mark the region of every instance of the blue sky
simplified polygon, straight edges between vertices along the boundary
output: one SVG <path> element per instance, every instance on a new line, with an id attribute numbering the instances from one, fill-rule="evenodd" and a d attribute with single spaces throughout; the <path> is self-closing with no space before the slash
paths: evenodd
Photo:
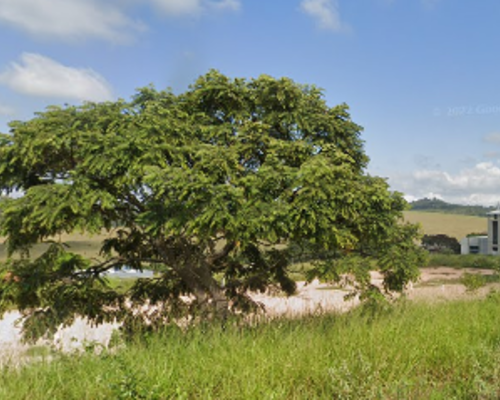
<path id="1" fill-rule="evenodd" d="M 99 101 L 130 97 L 136 88 L 152 83 L 159 89 L 170 87 L 179 92 L 212 67 L 232 77 L 287 76 L 300 83 L 314 84 L 323 88 L 329 105 L 345 102 L 350 106 L 353 120 L 365 128 L 363 135 L 370 158 L 369 173 L 388 178 L 392 189 L 404 192 L 409 199 L 433 196 L 460 203 L 496 204 L 500 198 L 500 1 L 494 0 L 272 0 L 0 0 L 0 131 L 8 132 L 7 122 L 14 119 L 27 119 L 51 104 L 77 104 L 85 100 Z"/>

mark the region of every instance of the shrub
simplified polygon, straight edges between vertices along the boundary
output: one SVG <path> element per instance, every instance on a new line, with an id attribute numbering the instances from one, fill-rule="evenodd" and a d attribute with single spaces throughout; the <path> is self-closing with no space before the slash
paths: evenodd
<path id="1" fill-rule="evenodd" d="M 439 234 L 435 235 L 424 235 L 422 238 L 422 246 L 427 250 L 433 253 L 456 254 L 460 254 L 460 244 L 456 238 L 448 236 L 444 234 Z"/>

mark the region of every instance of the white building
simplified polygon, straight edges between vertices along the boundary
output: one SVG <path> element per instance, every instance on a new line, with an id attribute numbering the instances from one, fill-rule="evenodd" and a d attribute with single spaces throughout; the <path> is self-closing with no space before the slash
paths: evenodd
<path id="1" fill-rule="evenodd" d="M 499 254 L 498 250 L 499 246 L 499 227 L 500 209 L 496 208 L 498 209 L 489 213 L 488 214 L 488 247 L 487 254 L 491 254 L 495 255 Z"/>
<path id="2" fill-rule="evenodd" d="M 499 249 L 500 227 L 499 223 L 500 217 L 500 206 L 498 209 L 487 214 L 487 222 L 488 236 L 477 236 L 467 237 L 461 240 L 461 254 L 483 254 L 496 255 L 500 254 Z"/>
<path id="3" fill-rule="evenodd" d="M 462 239 L 460 243 L 461 247 L 461 254 L 488 254 L 488 236 L 472 236 L 470 237 L 466 237 Z"/>

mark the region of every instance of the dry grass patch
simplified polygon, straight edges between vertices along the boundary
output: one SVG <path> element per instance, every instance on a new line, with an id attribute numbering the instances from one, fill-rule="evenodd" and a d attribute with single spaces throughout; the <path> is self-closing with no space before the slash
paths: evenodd
<path id="1" fill-rule="evenodd" d="M 104 232 L 100 234 L 93 235 L 78 233 L 62 234 L 56 237 L 51 238 L 50 240 L 65 243 L 69 246 L 70 251 L 88 258 L 99 258 L 99 251 L 103 240 L 111 235 Z M 39 256 L 48 248 L 49 244 L 45 243 L 34 245 L 29 255 L 35 258 Z M 5 238 L 0 237 L 0 262 L 5 261 L 7 257 L 7 252 L 5 242 Z"/>

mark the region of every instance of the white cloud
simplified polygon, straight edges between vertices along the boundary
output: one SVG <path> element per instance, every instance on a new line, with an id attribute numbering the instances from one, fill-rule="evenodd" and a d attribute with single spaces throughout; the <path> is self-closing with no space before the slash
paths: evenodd
<path id="1" fill-rule="evenodd" d="M 452 191 L 461 191 L 465 190 L 470 191 L 500 190 L 500 168 L 490 162 L 484 162 L 476 165 L 472 168 L 462 170 L 457 174 L 453 175 L 447 172 L 441 171 L 424 170 L 415 172 L 414 176 L 417 182 L 424 182 L 428 185 L 432 185 L 436 191 L 439 190 L 451 192 Z"/>
<path id="2" fill-rule="evenodd" d="M 302 0 L 300 6 L 302 11 L 309 15 L 316 20 L 320 28 L 335 31 L 342 31 L 347 29 L 347 27 L 341 20 L 339 9 L 338 0 Z"/>
<path id="3" fill-rule="evenodd" d="M 8 24 L 36 36 L 41 36 L 55 37 L 61 40 L 71 40 L 92 37 L 118 42 L 129 39 L 129 31 L 144 28 L 138 23 L 133 21 L 128 17 L 116 6 L 104 0 L 0 0 L 0 24 Z"/>
<path id="4" fill-rule="evenodd" d="M 176 16 L 199 15 L 208 9 L 229 10 L 237 11 L 241 6 L 240 0 L 221 0 L 217 1 L 203 0 L 148 0 L 154 5 L 158 7 L 161 11 L 170 16 Z"/>
<path id="5" fill-rule="evenodd" d="M 176 16 L 190 14 L 197 14 L 201 13 L 202 9 L 202 0 L 151 0 L 151 3 L 155 5 L 161 9 L 165 13 L 169 15 Z"/>
<path id="6" fill-rule="evenodd" d="M 393 176 L 389 180 L 393 189 L 401 191 L 411 198 L 435 197 L 444 199 L 445 201 L 462 204 L 477 204 L 492 205 L 500 201 L 500 168 L 498 163 L 488 162 L 481 162 L 470 168 L 466 168 L 455 174 L 438 170 L 420 170 L 408 175 Z"/>
<path id="7" fill-rule="evenodd" d="M 24 53 L 21 58 L 21 63 L 12 63 L 4 72 L 0 73 L 0 83 L 19 93 L 36 96 L 75 99 L 80 100 L 97 101 L 110 100 L 112 97 L 111 88 L 104 78 L 91 69 L 69 67 L 61 64 L 47 57 L 38 54 L 28 53 Z"/>
<path id="8" fill-rule="evenodd" d="M 135 6 L 143 5 L 155 7 L 165 14 L 173 17 L 196 16 L 208 11 L 225 10 L 237 11 L 241 6 L 241 0 L 0 0 L 0 25 L 8 25 L 24 31 L 36 37 L 45 37 L 65 41 L 78 40 L 90 38 L 96 38 L 118 43 L 126 42 L 133 38 L 135 33 L 147 29 L 146 25 L 130 17 L 126 11 Z"/>
<path id="9" fill-rule="evenodd" d="M 212 8 L 223 10 L 229 10 L 236 11 L 240 9 L 241 7 L 241 2 L 238 0 L 221 0 L 219 1 L 213 1 L 209 3 Z"/>

